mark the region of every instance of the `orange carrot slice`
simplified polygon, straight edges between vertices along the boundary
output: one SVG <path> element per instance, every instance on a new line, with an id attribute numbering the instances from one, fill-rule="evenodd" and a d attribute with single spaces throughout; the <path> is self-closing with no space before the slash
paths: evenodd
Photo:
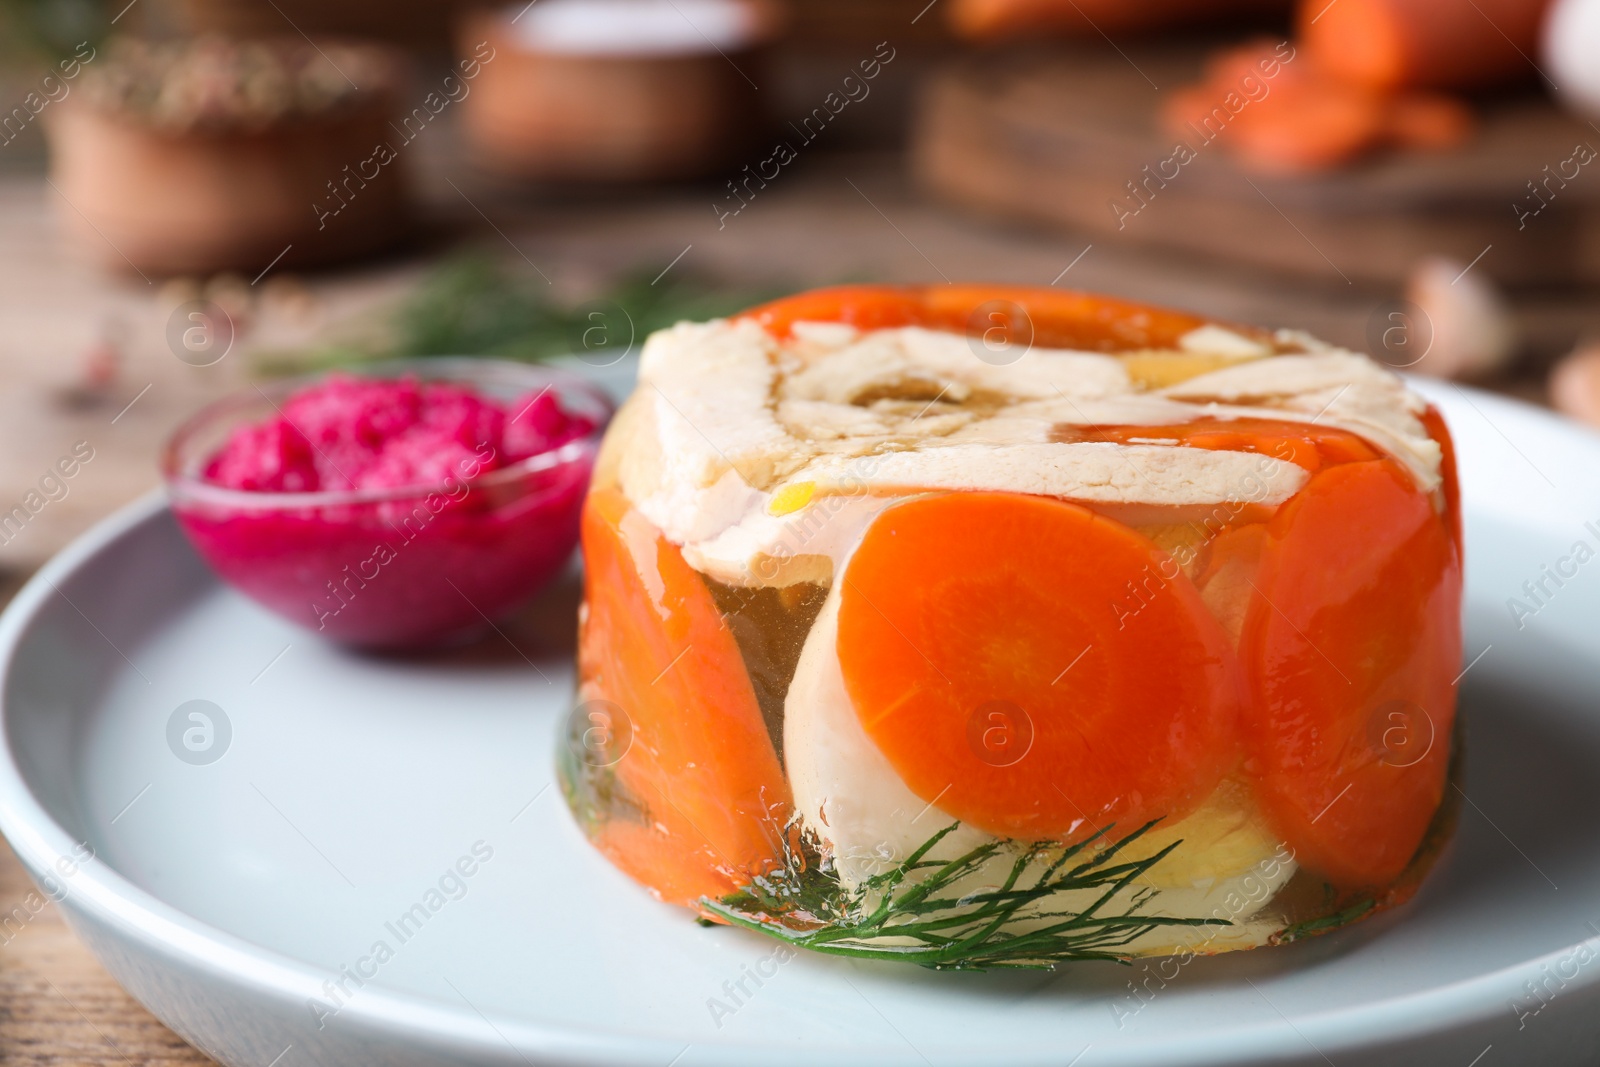
<path id="1" fill-rule="evenodd" d="M 1012 494 L 971 492 L 917 498 L 887 509 L 870 527 L 844 574 L 837 649 L 847 689 L 866 731 L 915 794 L 965 822 L 1000 836 L 1072 839 L 1113 823 L 1126 833 L 1155 818 L 1180 819 L 1208 795 L 1235 761 L 1241 680 L 1229 641 L 1171 557 L 1133 530 L 1071 503 Z"/>
<path id="2" fill-rule="evenodd" d="M 749 309 L 738 317 L 754 319 L 775 336 L 787 337 L 794 322 L 804 321 L 844 323 L 865 331 L 924 324 L 925 318 L 919 287 L 907 287 L 862 285 L 821 288 L 800 293 Z"/>
<path id="3" fill-rule="evenodd" d="M 1450 752 L 1461 651 L 1461 562 L 1447 523 L 1397 462 L 1388 459 L 1336 466 L 1320 473 L 1273 518 L 1239 648 L 1254 697 L 1245 728 L 1266 812 L 1302 864 L 1341 887 L 1377 886 L 1397 876 L 1412 858 L 1441 799 Z"/>
<path id="4" fill-rule="evenodd" d="M 612 702 L 626 718 L 632 742 L 613 767 L 617 780 L 646 813 L 638 823 L 616 818 L 600 830 L 596 844 L 620 867 L 669 902 L 691 904 L 702 896 L 724 896 L 771 861 L 791 797 L 737 646 L 701 577 L 683 561 L 680 551 L 648 525 L 616 490 L 596 490 L 588 498 L 583 520 L 587 610 L 581 647 L 584 696 Z"/>
<path id="5" fill-rule="evenodd" d="M 738 317 L 756 320 L 775 336 L 786 338 L 797 321 L 843 322 L 864 330 L 914 325 L 960 333 L 981 334 L 999 327 L 1011 343 L 1101 351 L 1122 351 L 1149 348 L 1175 348 L 1183 335 L 1211 321 L 1199 316 L 1085 293 L 1047 288 L 958 285 L 921 286 L 847 286 L 814 290 L 750 309 Z M 1256 328 L 1230 327 L 1252 337 L 1267 337 Z"/>
<path id="6" fill-rule="evenodd" d="M 1337 0 L 1300 0 L 1298 33 L 1310 62 L 1329 75 L 1351 83 L 1387 90 L 1401 88 L 1476 88 L 1515 79 L 1531 80 L 1535 70 L 1529 58 L 1538 52 L 1538 34 L 1547 0 Z"/>
<path id="7" fill-rule="evenodd" d="M 1212 450 L 1241 451 L 1271 456 L 1295 464 L 1313 473 L 1325 466 L 1376 459 L 1379 453 L 1361 437 L 1345 430 L 1308 423 L 1249 418 L 1231 420 L 1207 417 L 1184 424 L 1164 426 L 1092 425 L 1060 427 L 1053 438 L 1063 441 L 1106 441 L 1120 443 L 1172 441 L 1184 446 Z"/>

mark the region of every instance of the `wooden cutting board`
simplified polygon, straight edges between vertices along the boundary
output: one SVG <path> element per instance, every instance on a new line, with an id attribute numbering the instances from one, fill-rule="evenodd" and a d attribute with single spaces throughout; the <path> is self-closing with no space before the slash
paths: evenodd
<path id="1" fill-rule="evenodd" d="M 912 137 L 913 169 L 922 187 L 943 199 L 994 215 L 1071 229 L 1094 241 L 1119 241 L 1165 247 L 1340 282 L 1394 285 L 1422 255 L 1441 254 L 1469 263 L 1509 287 L 1573 286 L 1600 283 L 1600 157 L 1582 165 L 1572 162 L 1578 144 L 1600 154 L 1600 131 L 1533 91 L 1482 103 L 1482 128 L 1469 146 L 1444 154 L 1389 153 L 1343 171 L 1289 180 L 1241 171 L 1226 150 L 1226 126 L 1208 144 L 1191 135 L 1196 157 L 1166 181 L 1177 140 L 1159 127 L 1158 106 L 1169 93 L 1197 79 L 1206 49 L 1201 45 L 1124 48 L 1100 42 L 989 52 L 954 61 L 926 86 Z M 1538 200 L 1529 189 L 1549 179 Z"/>

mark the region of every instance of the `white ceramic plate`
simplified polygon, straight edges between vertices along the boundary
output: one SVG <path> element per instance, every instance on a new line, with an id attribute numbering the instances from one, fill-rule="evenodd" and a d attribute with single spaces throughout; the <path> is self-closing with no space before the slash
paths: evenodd
<path id="1" fill-rule="evenodd" d="M 219 586 L 190 551 L 159 498 L 112 518 L 57 558 L 20 594 L 0 624 L 4 749 L 0 770 L 0 828 L 115 978 L 185 1038 L 228 1065 L 374 1064 L 889 1065 L 1468 1064 L 1594 1064 L 1600 1050 L 1600 560 L 1561 564 L 1571 575 L 1518 630 L 1506 604 L 1582 541 L 1600 548 L 1600 439 L 1527 406 L 1431 384 L 1459 440 L 1469 534 L 1468 658 L 1463 694 L 1469 750 L 1460 836 L 1416 901 L 1395 913 L 1317 941 L 1187 964 L 1075 965 L 1053 975 L 938 973 L 810 956 L 781 960 L 758 934 L 696 926 L 685 913 L 656 904 L 586 846 L 552 784 L 552 748 L 569 700 L 575 582 L 553 591 L 498 639 L 423 661 L 359 657 L 322 644 Z M 181 760 L 168 728 L 179 707 L 197 699 L 222 708 L 232 736 L 212 735 L 209 764 Z"/>

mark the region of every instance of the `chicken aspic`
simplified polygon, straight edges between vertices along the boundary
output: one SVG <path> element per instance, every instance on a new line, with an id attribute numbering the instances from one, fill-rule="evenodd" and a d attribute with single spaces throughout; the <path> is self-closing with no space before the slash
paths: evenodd
<path id="1" fill-rule="evenodd" d="M 1439 415 L 1384 366 L 1297 332 L 1263 330 L 1057 289 L 846 287 L 806 293 L 721 321 L 680 324 L 647 340 L 637 389 L 609 430 L 583 521 L 587 595 L 580 619 L 580 688 L 561 767 L 568 803 L 596 848 L 660 899 L 815 950 L 946 967 L 1050 966 L 1066 960 L 1239 950 L 1320 933 L 1397 904 L 1413 893 L 1450 831 L 1463 559 L 1451 440 Z"/>

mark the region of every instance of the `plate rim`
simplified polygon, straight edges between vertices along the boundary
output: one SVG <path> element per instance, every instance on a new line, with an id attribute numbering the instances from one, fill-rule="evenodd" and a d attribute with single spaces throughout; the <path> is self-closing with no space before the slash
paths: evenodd
<path id="1" fill-rule="evenodd" d="M 176 964 L 248 987 L 268 999 L 302 1007 L 334 973 L 208 924 L 137 885 L 97 857 L 79 864 L 59 902 L 64 912 L 80 906 L 93 919 Z M 111 514 L 75 539 L 29 579 L 0 616 L 0 830 L 30 874 L 47 870 L 80 843 L 51 813 L 29 787 L 11 743 L 8 688 L 19 645 L 58 586 L 103 551 L 141 527 L 172 513 L 166 491 L 159 486 Z M 468 1012 L 452 1011 L 439 1000 L 373 985 L 339 1009 L 341 1024 L 429 1042 L 450 1041 L 489 1055 L 506 1045 Z M 516 1045 L 569 1056 L 593 1051 L 590 1032 L 576 1028 L 555 1027 L 514 1016 L 494 1024 L 526 1033 Z M 671 1043 L 621 1035 L 622 1044 L 649 1043 L 634 1050 L 639 1064 L 651 1063 Z"/>
<path id="2" fill-rule="evenodd" d="M 1352 1052 L 1440 1034 L 1458 1026 L 1486 1021 L 1522 992 L 1522 983 L 1594 939 L 1582 939 L 1519 963 L 1372 1004 L 1308 1013 L 1293 1021 L 1281 1016 L 1203 1035 L 1180 1036 L 1190 1062 L 1251 1062 L 1311 1043 L 1318 1051 Z M 333 973 L 203 922 L 139 886 L 101 860 L 81 863 L 60 903 L 70 919 L 73 908 L 173 966 L 222 979 L 266 1001 L 299 1007 Z M 11 743 L 10 683 L 20 645 L 59 586 L 106 549 L 170 511 L 165 491 L 158 487 L 110 515 L 73 540 L 30 578 L 0 616 L 0 829 L 31 876 L 49 868 L 79 843 L 54 817 L 29 787 Z M 455 1010 L 438 999 L 372 985 L 341 1009 L 339 1025 L 494 1058 L 507 1050 L 557 1056 L 573 1062 L 656 1065 L 682 1052 L 675 1040 L 540 1022 L 524 1016 L 474 1017 L 475 1010 Z M 1412 381 L 1408 384 L 1448 414 L 1462 401 L 1487 419 L 1483 407 L 1573 440 L 1600 454 L 1600 434 L 1525 402 L 1454 384 Z M 753 1050 L 772 1057 L 778 1050 L 748 1038 L 693 1046 L 703 1062 L 744 1064 Z M 1121 1062 L 1142 1061 L 1180 1038 L 1160 1035 L 1121 1049 L 1103 1048 Z M 1028 1062 L 1036 1052 L 1058 1061 L 1061 1051 L 1018 1046 L 1009 1053 L 996 1048 L 997 1062 Z M 1600 969 L 1587 968 L 1566 984 L 1564 993 L 1600 985 Z M 829 1049 L 795 1050 L 801 1058 L 828 1054 Z M 937 1060 L 963 1050 L 933 1050 Z M 1462 395 L 1459 401 L 1445 394 L 1447 384 Z"/>

